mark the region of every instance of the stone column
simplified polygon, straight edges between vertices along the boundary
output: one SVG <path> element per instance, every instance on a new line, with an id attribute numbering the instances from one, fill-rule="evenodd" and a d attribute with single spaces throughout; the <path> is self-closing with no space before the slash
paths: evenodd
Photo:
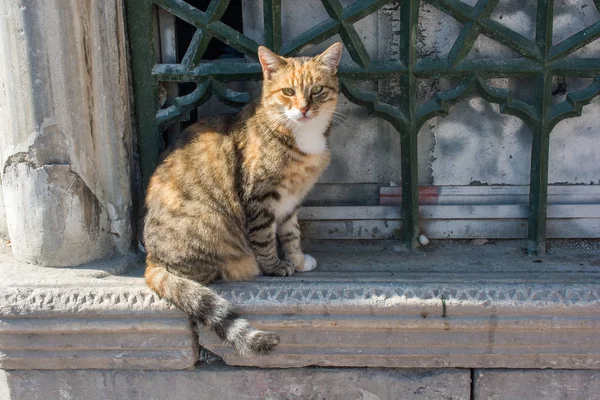
<path id="1" fill-rule="evenodd" d="M 0 239 L 3 239 L 8 237 L 8 230 L 6 222 L 6 218 L 4 206 L 4 200 L 3 196 L 1 180 L 0 181 Z"/>
<path id="2" fill-rule="evenodd" d="M 7 228 L 15 256 L 41 265 L 56 266 L 75 265 L 129 251 L 132 240 L 131 209 L 131 168 L 132 148 L 123 0 L 88 1 L 84 0 L 13 0 L 0 2 L 0 122 L 0 162 Z"/>

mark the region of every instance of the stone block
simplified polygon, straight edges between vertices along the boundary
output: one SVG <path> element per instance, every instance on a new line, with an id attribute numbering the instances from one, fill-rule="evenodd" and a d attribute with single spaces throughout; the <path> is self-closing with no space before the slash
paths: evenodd
<path id="1" fill-rule="evenodd" d="M 183 371 L 6 371 L 6 382 L 10 396 L 5 400 L 47 400 L 59 398 L 94 400 L 117 399 L 140 400 L 236 400 L 243 399 L 252 400 L 303 399 L 328 400 L 341 399 L 386 400 L 390 399 L 415 400 L 439 399 L 454 400 L 468 400 L 470 389 L 470 371 L 453 369 L 437 370 L 354 369 L 319 369 L 313 368 L 278 370 L 235 368 L 223 366 L 201 366 L 195 370 Z M 0 394 L 2 389 L 0 380 Z"/>
<path id="2" fill-rule="evenodd" d="M 0 178 L 0 239 L 7 239 L 8 237 L 8 226 L 7 228 L 5 209 L 4 202 L 4 198 L 2 190 L 1 177 Z"/>
<path id="3" fill-rule="evenodd" d="M 533 399 L 556 400 L 569 400 L 596 399 L 600 398 L 600 371 L 582 370 L 476 370 L 474 376 L 474 400 L 518 400 Z"/>
<path id="4" fill-rule="evenodd" d="M 95 264 L 73 269 L 51 269 L 9 261 L 0 254 L 0 273 L 3 279 L 0 285 L 0 368 L 8 370 L 13 369 L 184 369 L 192 367 L 198 359 L 197 341 L 187 316 L 160 299 L 148 288 L 139 277 L 120 277 L 112 274 L 122 273 L 132 266 L 139 266 L 140 259 L 136 257 L 127 257 L 100 264 Z"/>
<path id="5" fill-rule="evenodd" d="M 72 266 L 113 255 L 124 254 L 130 250 L 132 242 L 132 220 L 131 174 L 133 157 L 128 68 L 122 0 L 110 0 L 102 2 L 65 3 L 16 0 L 0 3 L 0 55 L 0 135 L 0 163 L 7 230 L 13 245 L 12 250 L 15 255 L 30 262 L 51 266 Z"/>
<path id="6" fill-rule="evenodd" d="M 335 367 L 446 368 L 511 368 L 600 369 L 600 302 L 597 251 L 553 247 L 553 254 L 534 259 L 516 251 L 516 242 L 483 246 L 446 245 L 431 252 L 434 240 L 425 251 L 399 253 L 381 244 L 360 245 L 343 243 L 314 245 L 310 251 L 320 263 L 316 271 L 285 278 L 261 277 L 251 282 L 217 283 L 210 286 L 234 304 L 256 327 L 276 331 L 281 337 L 281 344 L 268 356 L 244 358 L 237 355 L 209 330 L 201 329 L 197 339 L 186 315 L 161 300 L 144 285 L 142 260 L 134 257 L 74 268 L 56 269 L 17 263 L 9 257 L 0 262 L 0 369 L 189 369 L 198 359 L 196 343 L 219 355 L 230 365 L 285 368 L 311 366 Z"/>
<path id="7" fill-rule="evenodd" d="M 96 258 L 113 255 L 112 239 L 103 232 L 111 231 L 109 215 L 93 192 L 79 176 L 66 164 L 60 164 L 40 166 L 24 162 L 19 162 L 5 166 L 3 191 L 6 196 L 9 213 L 8 221 L 10 225 L 13 251 L 20 257 L 35 263 L 53 266 L 81 264 L 83 251 Z M 52 232 L 52 234 L 38 234 L 33 232 Z"/>
<path id="8" fill-rule="evenodd" d="M 453 246 L 445 243 L 443 249 L 432 242 L 426 250 L 399 254 L 383 245 L 332 244 L 327 242 L 321 246 L 314 245 L 310 252 L 320 263 L 316 271 L 285 279 L 262 277 L 252 282 L 217 284 L 212 286 L 223 296 L 231 300 L 254 325 L 262 329 L 276 331 L 281 337 L 281 342 L 268 357 L 240 358 L 210 331 L 202 329 L 199 336 L 200 345 L 222 356 L 228 364 L 266 367 L 331 366 L 423 368 L 459 367 L 468 368 L 565 368 L 600 369 L 599 336 L 600 294 L 597 283 L 597 257 L 594 251 L 553 248 L 553 255 L 533 259 L 517 250 L 517 241 L 486 246 Z"/>

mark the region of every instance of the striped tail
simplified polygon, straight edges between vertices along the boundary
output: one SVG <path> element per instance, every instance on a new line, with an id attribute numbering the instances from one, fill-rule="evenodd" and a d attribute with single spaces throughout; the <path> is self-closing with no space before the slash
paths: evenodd
<path id="1" fill-rule="evenodd" d="M 269 332 L 257 330 L 250 326 L 247 320 L 239 317 L 234 311 L 230 303 L 209 288 L 195 281 L 177 276 L 171 273 L 165 268 L 147 259 L 147 265 L 145 277 L 147 283 L 160 297 L 168 300 L 174 304 L 180 309 L 199 321 L 204 325 L 212 328 L 221 340 L 233 347 L 241 356 L 261 355 L 267 353 L 280 342 L 279 336 L 273 332 Z"/>

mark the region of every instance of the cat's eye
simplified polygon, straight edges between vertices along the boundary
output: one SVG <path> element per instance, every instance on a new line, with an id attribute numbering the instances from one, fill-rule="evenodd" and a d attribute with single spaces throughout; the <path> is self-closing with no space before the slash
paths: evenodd
<path id="1" fill-rule="evenodd" d="M 290 88 L 283 88 L 282 91 L 285 95 L 290 96 L 296 95 L 294 89 Z"/>
<path id="2" fill-rule="evenodd" d="M 312 95 L 316 95 L 322 92 L 323 88 L 323 86 L 321 85 L 316 85 L 311 88 L 311 93 Z"/>

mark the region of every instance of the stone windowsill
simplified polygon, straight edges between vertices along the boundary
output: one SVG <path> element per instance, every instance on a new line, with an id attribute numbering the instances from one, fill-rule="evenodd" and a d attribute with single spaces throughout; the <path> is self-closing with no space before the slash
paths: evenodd
<path id="1" fill-rule="evenodd" d="M 439 241 L 421 250 L 396 252 L 390 242 L 361 243 L 351 242 L 310 243 L 306 246 L 321 264 L 316 271 L 287 278 L 262 277 L 253 282 L 217 283 L 212 287 L 231 300 L 257 327 L 278 331 L 283 341 L 272 355 L 247 359 L 238 357 L 211 332 L 200 329 L 199 344 L 222 356 L 228 364 L 266 367 L 325 366 L 511 368 L 600 368 L 600 292 L 600 260 L 597 243 L 557 243 L 550 255 L 534 258 L 524 255 L 521 241 L 498 242 L 481 246 Z M 4 250 L 0 258 L 0 369 L 183 369 L 192 367 L 198 359 L 197 340 L 185 315 L 157 298 L 142 282 L 143 260 L 136 255 L 93 265 L 66 269 L 43 268 L 17 262 Z"/>

